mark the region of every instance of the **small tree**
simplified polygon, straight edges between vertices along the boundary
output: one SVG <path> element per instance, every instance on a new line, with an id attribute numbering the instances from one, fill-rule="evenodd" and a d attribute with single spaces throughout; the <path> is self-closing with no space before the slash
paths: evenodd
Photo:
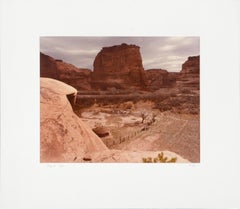
<path id="1" fill-rule="evenodd" d="M 155 113 L 153 113 L 151 117 L 151 121 L 153 124 L 156 120 L 156 118 L 157 114 Z"/>
<path id="2" fill-rule="evenodd" d="M 147 113 L 145 112 L 141 112 L 140 115 L 142 119 L 142 123 L 144 123 L 144 121 L 147 117 Z"/>

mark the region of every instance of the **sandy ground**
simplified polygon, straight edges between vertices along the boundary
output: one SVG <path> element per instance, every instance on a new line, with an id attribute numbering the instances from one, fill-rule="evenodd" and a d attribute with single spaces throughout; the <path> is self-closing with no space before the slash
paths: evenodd
<path id="1" fill-rule="evenodd" d="M 152 109 L 151 103 L 141 103 L 134 106 L 134 108 L 122 111 L 115 111 L 111 114 L 112 108 L 108 107 L 106 108 L 94 106 L 82 112 L 81 116 L 83 121 L 93 128 L 99 125 L 109 128 L 111 135 L 110 136 L 102 139 L 110 149 L 130 151 L 138 152 L 153 151 L 166 150 L 177 153 L 177 154 L 190 161 L 195 163 L 200 162 L 200 124 L 199 115 L 174 114 L 169 112 L 162 113 Z M 142 119 L 141 116 L 141 112 L 146 112 L 146 113 L 150 119 L 152 113 L 157 114 L 155 122 L 149 126 L 147 130 L 142 130 L 145 125 L 141 123 Z"/>
<path id="2" fill-rule="evenodd" d="M 78 159 L 74 162 L 81 162 L 90 163 L 88 162 L 101 163 L 143 163 L 143 158 L 145 157 L 146 158 L 150 157 L 153 159 L 157 157 L 160 152 L 158 151 L 152 152 L 154 151 L 134 151 L 120 150 L 116 150 L 111 150 L 99 152 L 96 152 L 88 154 L 89 158 L 91 158 L 91 161 L 83 161 L 82 159 Z M 175 153 L 167 151 L 162 151 L 164 155 L 165 158 L 166 156 L 169 160 L 176 157 L 176 163 L 190 163 L 188 160 Z"/>

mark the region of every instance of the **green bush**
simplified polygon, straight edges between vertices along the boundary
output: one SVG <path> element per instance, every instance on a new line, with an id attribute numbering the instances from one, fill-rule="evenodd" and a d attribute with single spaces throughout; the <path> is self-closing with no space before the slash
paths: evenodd
<path id="1" fill-rule="evenodd" d="M 164 155 L 162 151 L 157 157 L 153 158 L 152 157 L 142 158 L 142 161 L 145 163 L 175 163 L 177 161 L 177 157 L 176 157 L 169 159 L 167 158 L 169 157 L 164 157 Z"/>

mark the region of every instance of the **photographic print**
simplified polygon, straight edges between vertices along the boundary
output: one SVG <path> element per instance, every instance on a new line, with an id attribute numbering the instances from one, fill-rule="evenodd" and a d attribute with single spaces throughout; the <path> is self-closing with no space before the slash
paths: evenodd
<path id="1" fill-rule="evenodd" d="M 40 162 L 131 162 L 154 163 L 200 163 L 200 53 L 199 49 L 200 37 L 40 37 L 40 94 L 41 98 L 40 147 Z"/>
<path id="2" fill-rule="evenodd" d="M 1 68 L 0 72 L 1 86 L 0 203 L 0 209 L 119 208 L 226 208 L 237 209 L 240 205 L 239 190 L 240 186 L 239 147 L 240 102 L 239 91 L 240 1 L 231 0 L 207 1 L 176 0 L 168 1 L 113 1 L 109 0 L 99 1 L 59 1 L 1 0 L 1 7 Z"/>

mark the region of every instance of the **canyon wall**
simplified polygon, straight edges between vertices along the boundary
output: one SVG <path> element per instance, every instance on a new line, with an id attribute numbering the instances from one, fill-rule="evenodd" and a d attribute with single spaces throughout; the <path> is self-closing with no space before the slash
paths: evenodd
<path id="1" fill-rule="evenodd" d="M 199 90 L 200 86 L 200 56 L 193 56 L 188 58 L 182 65 L 182 69 L 179 73 L 171 72 L 161 69 L 152 69 L 144 70 L 139 46 L 123 44 L 109 47 L 103 47 L 101 51 L 97 55 L 94 61 L 94 70 L 78 68 L 71 64 L 64 62 L 61 60 L 57 60 L 40 52 L 40 76 L 52 78 L 62 81 L 74 87 L 79 90 L 107 90 L 111 89 L 146 90 L 154 91 L 163 88 L 187 88 L 195 90 Z"/>
<path id="2" fill-rule="evenodd" d="M 146 86 L 147 82 L 144 69 L 142 63 L 142 58 L 140 52 L 140 47 L 133 45 L 123 44 L 109 47 L 103 47 L 101 51 L 97 55 L 94 61 L 94 69 L 92 75 L 92 79 L 91 83 L 94 88 L 105 90 L 108 88 L 125 89 L 131 88 L 144 89 Z"/>
<path id="3" fill-rule="evenodd" d="M 74 87 L 79 90 L 90 90 L 91 88 L 90 83 L 91 75 L 92 71 L 89 69 L 82 69 L 78 68 L 71 64 L 61 61 L 63 60 L 58 60 L 51 57 L 42 53 L 40 53 L 40 77 L 44 77 L 53 78 L 64 82 Z"/>
<path id="4" fill-rule="evenodd" d="M 166 70 L 160 69 L 149 69 L 145 71 L 148 83 L 148 89 L 152 91 L 157 90 L 161 88 L 170 88 L 174 87 L 176 83 L 177 75 L 179 73 L 171 73 Z"/>
<path id="5" fill-rule="evenodd" d="M 187 61 L 185 61 L 182 65 L 182 69 L 180 72 L 180 74 L 177 81 L 177 86 L 179 87 L 183 87 L 188 88 L 194 90 L 199 90 L 200 88 L 200 56 L 190 56 Z"/>

